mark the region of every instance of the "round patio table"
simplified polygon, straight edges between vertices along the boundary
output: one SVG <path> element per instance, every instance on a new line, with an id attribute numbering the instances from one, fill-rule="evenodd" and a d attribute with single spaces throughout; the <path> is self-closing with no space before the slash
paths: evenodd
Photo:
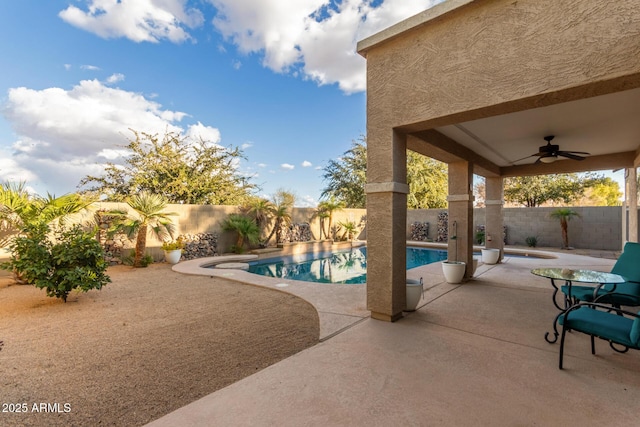
<path id="1" fill-rule="evenodd" d="M 598 285 L 594 287 L 594 300 L 600 287 L 609 284 L 616 284 L 623 283 L 627 280 L 620 275 L 609 273 L 590 270 L 559 268 L 538 268 L 531 270 L 532 274 L 550 279 L 551 284 L 554 289 L 552 300 L 555 307 L 563 312 L 571 306 L 574 302 L 571 295 L 572 283 L 577 282 Z M 560 288 L 556 285 L 555 280 L 564 280 L 567 287 L 567 292 L 564 296 L 564 308 L 558 304 L 556 297 Z M 557 317 L 553 324 L 554 334 L 553 340 L 548 338 L 549 332 L 545 333 L 545 340 L 550 343 L 555 343 L 559 334 L 556 325 Z"/>

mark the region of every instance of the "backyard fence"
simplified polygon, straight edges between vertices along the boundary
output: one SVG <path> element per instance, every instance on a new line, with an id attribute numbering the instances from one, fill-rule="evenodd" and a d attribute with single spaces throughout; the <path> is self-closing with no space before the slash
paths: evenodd
<path id="1" fill-rule="evenodd" d="M 570 245 L 575 248 L 613 250 L 620 250 L 622 246 L 622 207 L 572 207 L 580 216 L 569 221 L 568 229 Z M 560 222 L 549 216 L 557 207 L 537 207 L 535 208 L 504 208 L 503 212 L 506 231 L 506 242 L 510 245 L 526 245 L 527 237 L 536 237 L 538 246 L 562 247 L 562 240 Z M 411 226 L 414 222 L 429 223 L 428 230 L 434 230 L 433 235 L 428 236 L 429 240 L 438 241 L 446 240 L 446 229 L 443 224 L 443 213 L 447 213 L 446 209 L 429 209 L 425 210 L 409 210 L 407 214 L 407 239 L 411 239 Z M 485 223 L 485 208 L 476 208 L 474 212 L 474 230 L 480 230 Z"/>
<path id="2" fill-rule="evenodd" d="M 576 248 L 611 250 L 620 250 L 622 246 L 622 209 L 618 207 L 572 207 L 580 216 L 571 220 L 568 228 L 570 245 Z M 510 245 L 525 245 L 528 238 L 535 237 L 539 246 L 562 247 L 561 229 L 559 221 L 550 217 L 550 213 L 558 208 L 503 208 L 506 231 L 506 243 Z M 166 211 L 178 213 L 174 218 L 177 235 L 197 235 L 201 233 L 215 234 L 218 254 L 227 251 L 235 243 L 236 237 L 233 232 L 224 232 L 221 228 L 222 221 L 231 213 L 240 213 L 236 206 L 196 205 L 174 205 L 168 205 Z M 447 241 L 446 209 L 407 210 L 406 240 L 416 240 Z M 291 215 L 293 224 L 297 224 L 285 238 L 288 241 L 299 239 L 317 239 L 320 235 L 320 223 L 314 208 L 293 208 Z M 333 226 L 341 222 L 352 222 L 362 225 L 355 235 L 355 239 L 366 240 L 366 209 L 344 209 L 333 213 Z M 147 245 L 152 256 L 158 259 L 162 258 L 161 243 L 150 236 Z M 485 223 L 485 208 L 474 209 L 474 230 L 481 230 Z M 130 209 L 125 203 L 97 203 L 94 209 Z M 273 224 L 268 224 L 264 233 L 269 232 Z M 272 238 L 270 245 L 276 243 Z"/>

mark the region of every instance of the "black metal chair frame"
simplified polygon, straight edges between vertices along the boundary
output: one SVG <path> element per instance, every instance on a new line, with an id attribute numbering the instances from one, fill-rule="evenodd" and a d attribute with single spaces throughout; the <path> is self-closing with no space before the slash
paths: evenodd
<path id="1" fill-rule="evenodd" d="M 636 313 L 609 305 L 595 302 L 581 302 L 568 308 L 556 316 L 556 323 L 560 317 L 566 315 L 572 311 L 582 307 L 590 307 L 593 309 L 601 309 L 610 312 L 615 312 L 615 315 L 623 316 L 625 315 L 634 318 L 640 318 L 640 314 Z M 597 335 L 593 335 L 589 333 L 578 330 L 577 331 L 589 335 L 591 343 L 591 354 L 595 355 L 595 337 L 599 338 L 608 342 L 610 347 L 615 351 L 619 353 L 625 353 L 630 349 L 625 344 L 614 341 L 609 337 Z M 564 344 L 566 332 L 575 330 L 566 326 L 568 322 L 563 321 L 561 336 L 559 356 L 559 369 L 563 369 Z M 619 349 L 614 346 L 614 344 L 622 345 L 624 349 Z M 640 345 L 639 347 L 634 347 L 634 349 L 640 349 Z"/>

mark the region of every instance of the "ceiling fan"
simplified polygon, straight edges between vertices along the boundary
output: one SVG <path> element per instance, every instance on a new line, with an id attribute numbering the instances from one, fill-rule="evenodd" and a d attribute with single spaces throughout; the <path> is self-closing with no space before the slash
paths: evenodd
<path id="1" fill-rule="evenodd" d="M 559 150 L 559 145 L 552 145 L 551 142 L 555 137 L 554 135 L 544 136 L 544 140 L 547 141 L 547 144 L 539 147 L 539 152 L 515 161 L 513 162 L 515 163 L 528 158 L 537 156 L 538 158 L 533 164 L 541 163 L 551 163 L 559 159 L 559 157 L 563 157 L 575 160 L 584 160 L 586 155 L 587 157 L 591 153 L 575 151 L 563 151 Z"/>

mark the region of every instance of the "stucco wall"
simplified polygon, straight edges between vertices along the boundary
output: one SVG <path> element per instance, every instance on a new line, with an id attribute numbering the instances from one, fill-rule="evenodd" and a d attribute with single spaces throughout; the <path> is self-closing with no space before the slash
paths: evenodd
<path id="1" fill-rule="evenodd" d="M 621 248 L 621 207 L 572 207 L 580 216 L 569 221 L 569 239 L 571 246 L 578 248 L 617 250 Z M 525 239 L 529 236 L 536 236 L 540 246 L 560 247 L 562 242 L 559 221 L 549 217 L 550 213 L 557 208 L 504 208 L 504 223 L 508 228 L 508 245 L 525 245 Z M 219 251 L 226 251 L 236 241 L 233 232 L 222 232 L 220 223 L 231 213 L 239 212 L 235 206 L 189 205 L 169 205 L 166 211 L 179 213 L 176 217 L 177 234 L 212 232 L 219 234 Z M 435 238 L 437 231 L 437 215 L 446 209 L 428 209 L 426 210 L 408 210 L 406 231 L 408 240 L 410 236 L 410 226 L 414 221 L 430 222 L 429 238 Z M 319 221 L 313 217 L 315 212 L 315 208 L 293 208 L 292 217 L 294 223 L 310 222 L 314 236 L 319 238 Z M 366 214 L 366 209 L 345 209 L 335 213 L 333 223 L 348 221 L 359 223 Z M 485 224 L 485 209 L 474 209 L 474 227 Z M 150 237 L 147 245 L 153 253 L 160 255 L 159 248 L 161 243 Z M 113 203 L 101 203 L 96 206 L 103 209 L 126 208 L 126 205 Z M 356 238 L 366 241 L 366 228 Z M 271 244 L 276 241 L 272 239 Z"/>
<path id="2" fill-rule="evenodd" d="M 173 217 L 176 228 L 176 236 L 182 234 L 191 234 L 209 232 L 219 234 L 218 245 L 219 252 L 228 251 L 231 245 L 235 244 L 235 236 L 233 232 L 224 232 L 221 228 L 222 221 L 230 214 L 239 212 L 238 208 L 234 206 L 204 205 L 187 205 L 171 204 L 166 207 L 166 212 L 174 212 L 179 215 Z M 315 208 L 294 208 L 292 212 L 292 222 L 297 223 L 309 222 L 315 238 L 319 237 L 319 222 L 317 218 L 313 218 L 315 212 Z M 352 221 L 358 224 L 366 213 L 365 209 L 345 209 L 334 213 L 333 224 L 340 222 Z M 147 246 L 154 257 L 161 257 L 161 242 L 150 236 L 147 241 Z M 97 203 L 94 209 L 128 209 L 127 204 L 115 203 Z M 275 236 L 269 243 L 275 244 Z M 270 225 L 266 231 L 271 232 Z"/>
<path id="3" fill-rule="evenodd" d="M 408 32 L 367 49 L 367 39 L 360 43 L 359 48 L 366 54 L 368 74 L 368 125 L 374 127 L 383 126 L 383 145 L 389 142 L 388 129 L 400 126 L 413 131 L 479 118 L 488 114 L 495 115 L 619 90 L 623 82 L 615 82 L 615 77 L 636 74 L 640 69 L 640 47 L 637 42 L 637 0 L 623 0 L 605 2 L 594 0 L 523 0 L 515 2 L 510 0 L 470 2 L 466 5 L 430 20 Z M 448 8 L 448 1 L 426 11 L 426 16 Z M 598 80 L 599 86 L 584 87 Z M 526 102 L 508 102 L 532 97 Z M 495 111 L 481 110 L 492 105 Z M 544 95 L 565 90 L 564 94 Z M 465 117 L 455 117 L 462 112 Z"/>

